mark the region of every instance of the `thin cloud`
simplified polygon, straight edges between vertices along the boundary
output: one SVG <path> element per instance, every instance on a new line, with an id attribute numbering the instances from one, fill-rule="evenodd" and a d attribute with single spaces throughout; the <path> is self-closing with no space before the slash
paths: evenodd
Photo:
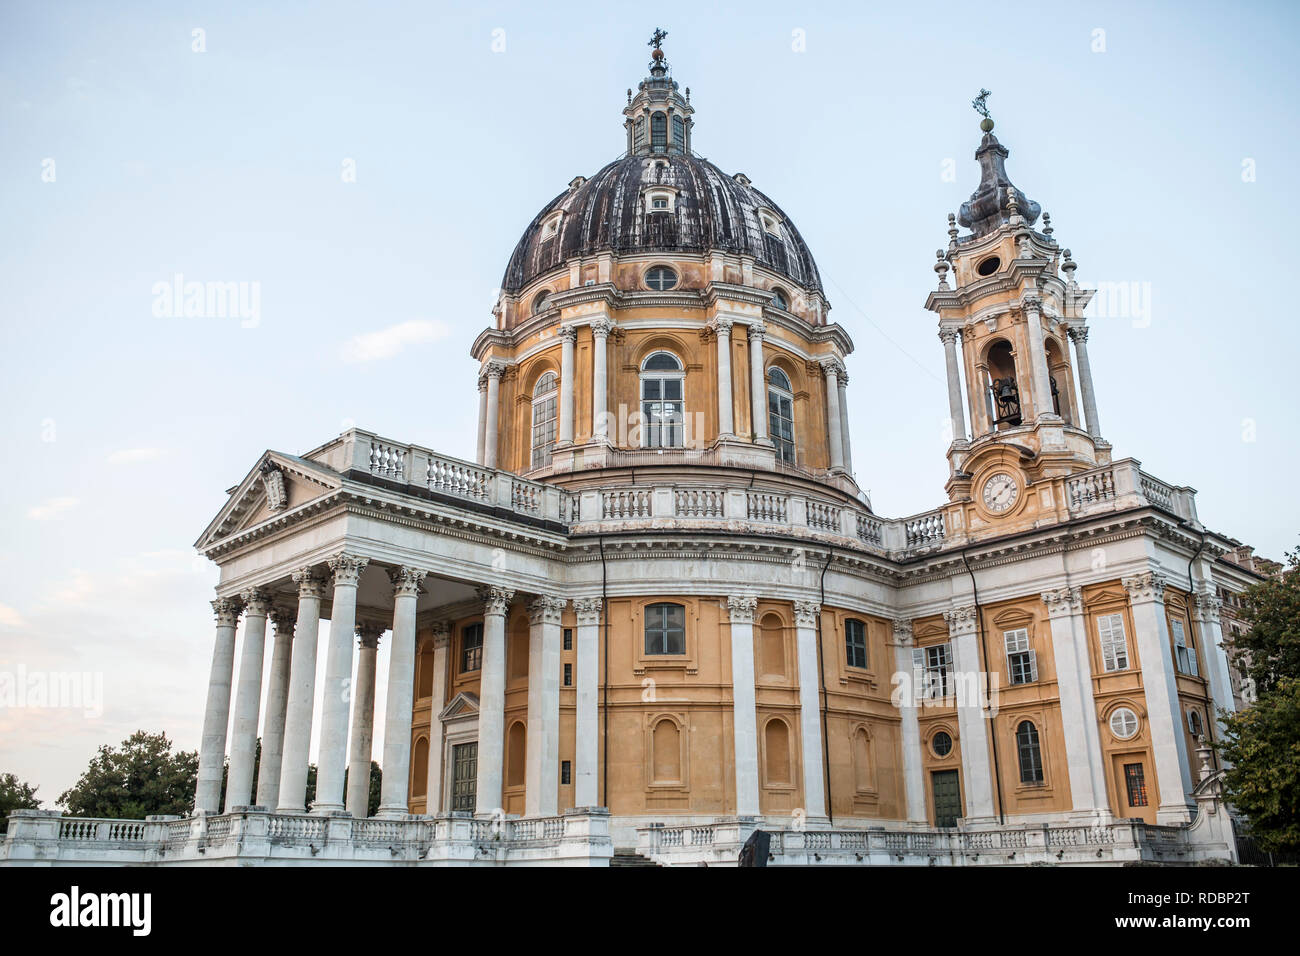
<path id="1" fill-rule="evenodd" d="M 405 347 L 437 341 L 447 336 L 450 330 L 446 323 L 436 320 L 411 320 L 385 329 L 356 336 L 344 343 L 340 351 L 343 362 L 351 364 L 391 358 L 400 353 Z"/>
<path id="2" fill-rule="evenodd" d="M 29 518 L 33 520 L 49 520 L 58 517 L 79 505 L 79 499 L 72 497 L 54 497 L 30 508 L 27 513 Z"/>
<path id="3" fill-rule="evenodd" d="M 157 460 L 165 455 L 165 450 L 158 448 L 146 447 L 142 448 L 119 449 L 108 455 L 107 460 L 109 464 L 132 464 Z"/>
<path id="4" fill-rule="evenodd" d="M 24 621 L 20 613 L 15 609 L 7 605 L 0 604 L 0 627 L 12 629 L 17 629 L 24 626 Z"/>

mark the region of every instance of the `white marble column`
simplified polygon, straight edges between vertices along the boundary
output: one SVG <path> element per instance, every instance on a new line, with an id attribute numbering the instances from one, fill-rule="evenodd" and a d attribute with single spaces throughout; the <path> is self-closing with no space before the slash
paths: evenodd
<path id="1" fill-rule="evenodd" d="M 1128 592 L 1147 708 L 1147 719 L 1159 791 L 1157 823 L 1173 825 L 1187 822 L 1191 819 L 1189 794 L 1193 787 L 1190 760 L 1183 731 L 1183 718 L 1177 692 L 1176 672 L 1163 599 L 1164 581 L 1158 574 L 1150 571 L 1122 578 L 1122 584 Z"/>
<path id="2" fill-rule="evenodd" d="M 426 790 L 426 814 L 433 815 L 442 812 L 443 729 L 440 715 L 446 703 L 447 665 L 451 634 L 449 623 L 445 622 L 435 622 L 431 627 L 434 651 L 428 771 Z"/>
<path id="3" fill-rule="evenodd" d="M 1057 418 L 1052 402 L 1041 318 L 1041 300 L 1039 296 L 1031 294 L 1023 297 L 1021 302 L 1024 313 L 1026 333 L 1028 339 L 1030 360 L 1030 378 L 1033 389 L 1035 408 L 1035 420 L 1041 420 L 1045 418 Z"/>
<path id="4" fill-rule="evenodd" d="M 499 405 L 500 381 L 506 367 L 502 362 L 492 361 L 487 364 L 485 372 L 487 379 L 486 404 L 485 414 L 484 465 L 489 468 L 498 468 L 499 426 Z"/>
<path id="5" fill-rule="evenodd" d="M 558 424 L 557 445 L 572 444 L 574 435 L 574 373 L 576 330 L 573 326 L 562 326 L 558 333 L 561 343 L 560 400 L 558 414 Z"/>
<path id="6" fill-rule="evenodd" d="M 599 660 L 600 656 L 599 633 L 603 602 L 599 596 L 575 599 L 576 624 L 576 686 L 575 807 L 599 806 L 598 760 L 600 731 L 599 722 Z"/>
<path id="7" fill-rule="evenodd" d="M 989 728 L 982 705 L 983 669 L 980 662 L 977 633 L 976 610 L 975 606 L 962 606 L 943 613 L 948 626 L 953 654 L 954 675 L 965 800 L 965 820 L 991 820 L 995 814 L 989 745 Z"/>
<path id="8" fill-rule="evenodd" d="M 355 684 L 353 688 L 353 706 L 345 809 L 356 818 L 369 817 L 370 769 L 373 753 L 373 723 L 376 689 L 376 669 L 378 648 L 384 627 L 376 622 L 362 622 L 357 624 L 358 658 Z"/>
<path id="9" fill-rule="evenodd" d="M 838 401 L 840 415 L 842 452 L 845 470 L 852 476 L 853 470 L 853 465 L 848 414 L 847 389 L 849 377 L 845 371 L 841 369 L 837 377 Z"/>
<path id="10" fill-rule="evenodd" d="M 328 560 L 334 580 L 322 702 L 321 727 L 319 747 L 316 800 L 311 808 L 314 813 L 331 813 L 344 811 L 344 779 L 348 753 L 349 706 L 351 693 L 353 645 L 358 583 L 369 558 L 341 552 Z"/>
<path id="11" fill-rule="evenodd" d="M 478 754 L 476 800 L 476 814 L 490 816 L 502 808 L 502 791 L 504 739 L 505 672 L 506 668 L 505 637 L 505 618 L 514 595 L 514 590 L 491 586 L 479 589 L 479 596 L 484 604 L 484 627 L 481 669 L 478 729 Z"/>
<path id="12" fill-rule="evenodd" d="M 409 791 L 416 652 L 416 610 L 422 583 L 428 572 L 419 568 L 404 566 L 390 571 L 389 575 L 393 586 L 394 609 L 389 676 L 387 688 L 386 715 L 382 770 L 381 803 L 378 815 L 387 818 L 400 818 L 409 814 Z"/>
<path id="13" fill-rule="evenodd" d="M 900 743 L 902 751 L 906 815 L 909 823 L 923 825 L 928 822 L 925 789 L 922 746 L 919 725 L 921 688 L 913 687 L 912 692 L 900 699 Z M 914 674 L 912 655 L 914 644 L 913 625 L 911 619 L 894 619 L 892 643 L 894 648 L 896 673 L 909 676 Z"/>
<path id="14" fill-rule="evenodd" d="M 820 605 L 810 601 L 794 601 L 799 686 L 801 751 L 803 773 L 804 811 L 808 819 L 818 820 L 827 816 L 823 762 L 822 726 L 820 716 L 820 679 L 817 639 L 817 620 L 820 614 Z"/>
<path id="15" fill-rule="evenodd" d="M 958 351 L 959 330 L 951 327 L 940 328 L 939 336 L 944 345 L 952 436 L 954 441 L 963 442 L 967 440 L 964 406 L 960 378 L 960 362 Z"/>
<path id="16" fill-rule="evenodd" d="M 1088 432 L 1094 438 L 1101 438 L 1095 394 L 1087 348 L 1088 330 L 1087 326 L 1077 325 L 1068 328 L 1068 336 L 1074 344 L 1081 392 Z"/>
<path id="17" fill-rule="evenodd" d="M 299 589 L 299 602 L 294 633 L 283 752 L 277 807 L 278 812 L 301 813 L 305 810 L 307 782 L 314 709 L 320 613 L 325 584 L 323 576 L 308 566 L 293 572 L 292 579 Z"/>
<path id="18" fill-rule="evenodd" d="M 1217 715 L 1221 712 L 1233 713 L 1236 709 L 1227 654 L 1223 644 L 1223 634 L 1221 620 L 1221 601 L 1212 590 L 1212 582 L 1198 585 L 1203 588 L 1195 596 L 1193 616 L 1197 624 L 1196 650 L 1208 683 L 1215 713 L 1207 716 L 1214 718 L 1218 732 L 1214 739 L 1222 739 L 1223 729 L 1222 721 Z"/>
<path id="19" fill-rule="evenodd" d="M 768 430 L 767 385 L 762 344 L 767 326 L 760 322 L 753 322 L 748 327 L 748 342 L 749 346 L 753 440 L 756 444 L 772 445 Z"/>
<path id="20" fill-rule="evenodd" d="M 262 749 L 258 773 L 257 804 L 273 810 L 277 807 L 283 758 L 286 720 L 291 671 L 292 647 L 297 609 L 281 605 L 271 608 L 270 618 L 274 626 L 274 638 L 262 736 Z"/>
<path id="21" fill-rule="evenodd" d="M 592 435 L 596 441 L 608 442 L 608 393 L 609 389 L 608 374 L 608 338 L 613 328 L 613 324 L 607 317 L 601 316 L 594 319 L 591 323 L 593 338 L 593 406 Z"/>
<path id="22" fill-rule="evenodd" d="M 825 359 L 820 362 L 824 375 L 827 406 L 827 421 L 830 461 L 831 470 L 844 470 L 843 442 L 843 435 L 839 402 L 838 380 L 842 367 L 838 359 Z"/>
<path id="23" fill-rule="evenodd" d="M 734 401 L 731 370 L 731 332 L 734 321 L 729 317 L 719 315 L 709 325 L 715 335 L 717 347 L 718 427 L 719 438 L 734 437 Z"/>
<path id="24" fill-rule="evenodd" d="M 754 660 L 753 623 L 757 602 L 755 597 L 731 596 L 727 601 L 730 620 L 730 635 L 732 671 L 736 811 L 737 816 L 754 816 L 760 813 Z"/>
<path id="25" fill-rule="evenodd" d="M 477 382 L 479 395 L 477 441 L 476 462 L 481 465 L 486 464 L 487 392 L 487 375 L 480 375 Z"/>
<path id="26" fill-rule="evenodd" d="M 271 603 L 271 594 L 264 589 L 253 588 L 242 592 L 241 597 L 245 607 L 243 641 L 235 700 L 234 723 L 231 740 L 225 807 L 228 814 L 237 806 L 246 806 L 252 804 L 252 784 L 257 755 L 256 748 L 265 653 L 265 642 L 267 618 Z"/>
<path id="27" fill-rule="evenodd" d="M 216 632 L 206 702 L 195 797 L 195 810 L 210 813 L 219 812 L 233 677 L 236 628 L 243 604 L 237 597 L 215 599 L 211 602 L 216 620 Z"/>
<path id="28" fill-rule="evenodd" d="M 528 816 L 552 816 L 558 813 L 559 723 L 559 688 L 561 645 L 561 617 L 566 601 L 555 597 L 539 596 L 529 604 L 530 625 L 527 727 L 525 810 Z"/>
<path id="29" fill-rule="evenodd" d="M 1044 592 L 1040 595 L 1048 610 L 1061 718 L 1066 729 L 1065 746 L 1073 810 L 1078 812 L 1109 817 L 1109 802 L 1092 679 L 1088 637 L 1083 611 L 1081 588 L 1073 587 Z"/>

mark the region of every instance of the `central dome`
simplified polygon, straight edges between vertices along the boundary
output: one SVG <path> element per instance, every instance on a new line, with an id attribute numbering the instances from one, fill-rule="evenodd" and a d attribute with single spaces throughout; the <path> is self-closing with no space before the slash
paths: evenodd
<path id="1" fill-rule="evenodd" d="M 538 277 L 565 264 L 569 259 L 608 251 L 617 254 L 660 252 L 704 253 L 713 250 L 753 257 L 756 263 L 782 275 L 807 291 L 821 293 L 820 277 L 812 256 L 796 227 L 767 196 L 751 186 L 743 174 L 729 175 L 702 157 L 682 152 L 629 154 L 609 164 L 589 179 L 579 178 L 538 213 L 523 234 L 510 259 L 502 284 L 505 292 L 516 293 Z"/>

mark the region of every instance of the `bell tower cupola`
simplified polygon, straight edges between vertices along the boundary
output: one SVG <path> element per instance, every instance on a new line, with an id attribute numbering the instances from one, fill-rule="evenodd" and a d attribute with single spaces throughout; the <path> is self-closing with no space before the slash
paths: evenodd
<path id="1" fill-rule="evenodd" d="M 981 115 L 982 140 L 974 155 L 980 167 L 980 183 L 956 215 L 948 215 L 948 246 L 936 253 L 937 288 L 928 296 L 925 307 L 939 315 L 939 333 L 945 352 L 951 424 L 949 496 L 953 501 L 969 498 L 984 470 L 1015 467 L 1030 481 L 1091 468 L 1110 461 L 1110 445 L 1101 438 L 1087 348 L 1088 331 L 1083 313 L 1095 290 L 1081 290 L 1074 277 L 1077 265 L 1055 239 L 1050 216 L 1010 180 L 1005 164 L 1010 152 L 993 133 L 994 123 L 985 104 L 989 93 L 983 89 L 972 105 Z"/>
<path id="2" fill-rule="evenodd" d="M 627 104 L 623 111 L 627 142 L 626 148 L 629 155 L 644 155 L 674 153 L 690 153 L 693 121 L 689 87 L 682 96 L 677 84 L 669 75 L 670 69 L 661 45 L 668 33 L 657 28 L 649 41 L 652 51 L 648 77 L 640 82 L 636 92 L 627 90 Z"/>

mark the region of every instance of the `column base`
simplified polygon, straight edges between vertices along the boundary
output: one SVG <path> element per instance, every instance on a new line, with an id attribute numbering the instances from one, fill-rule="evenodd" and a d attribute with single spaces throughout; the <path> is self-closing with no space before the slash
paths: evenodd
<path id="1" fill-rule="evenodd" d="M 396 820 L 404 820 L 411 816 L 409 809 L 405 806 L 399 807 L 385 807 L 381 806 L 376 812 L 373 819 Z"/>
<path id="2" fill-rule="evenodd" d="M 309 814 L 319 816 L 342 817 L 344 816 L 349 817 L 354 816 L 346 810 L 342 804 L 331 804 L 327 805 L 317 804 L 313 804 Z"/>

